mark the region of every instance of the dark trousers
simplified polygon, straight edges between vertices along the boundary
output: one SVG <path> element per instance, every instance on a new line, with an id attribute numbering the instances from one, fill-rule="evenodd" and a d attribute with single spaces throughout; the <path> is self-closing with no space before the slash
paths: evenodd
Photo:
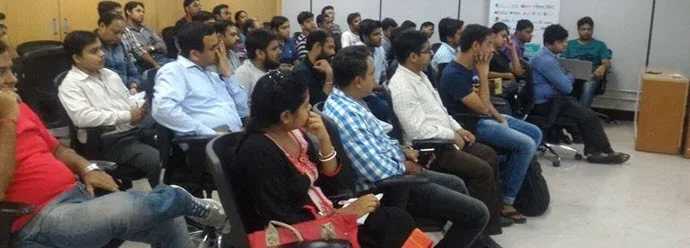
<path id="1" fill-rule="evenodd" d="M 489 219 L 489 213 L 486 206 L 482 202 L 467 195 L 467 188 L 461 179 L 453 175 L 436 172 L 428 170 L 424 170 L 418 176 L 429 178 L 429 183 L 413 187 L 410 191 L 408 202 L 408 211 L 412 216 L 437 220 L 442 221 L 449 221 L 453 223 L 443 238 L 436 247 L 439 248 L 451 247 L 455 248 L 460 247 L 468 247 L 474 243 L 486 227 Z M 388 224 L 385 228 L 389 228 Z"/>
<path id="2" fill-rule="evenodd" d="M 572 97 L 559 97 L 546 103 L 535 105 L 532 113 L 542 116 L 548 116 L 552 119 L 559 118 L 566 118 L 574 120 L 582 136 L 584 143 L 584 151 L 585 155 L 601 153 L 613 153 L 612 149 L 602 124 L 595 112 L 589 107 L 584 105 Z"/>
<path id="3" fill-rule="evenodd" d="M 441 153 L 436 161 L 432 164 L 431 169 L 437 171 L 454 175 L 462 179 L 467 185 L 470 195 L 483 202 L 489 210 L 490 214 L 490 219 L 485 232 L 490 235 L 502 234 L 500 213 L 502 205 L 500 200 L 501 196 L 498 184 L 499 177 L 498 158 L 496 152 L 491 148 L 480 143 L 475 144 L 467 146 L 461 151 L 454 150 Z"/>
<path id="4" fill-rule="evenodd" d="M 371 213 L 370 213 L 363 225 L 359 226 L 358 233 L 358 240 L 362 248 L 377 247 L 402 247 L 413 231 L 416 227 L 415 221 L 413 219 L 406 211 L 400 208 L 392 207 L 382 207 Z"/>
<path id="5" fill-rule="evenodd" d="M 139 170 L 146 175 L 152 188 L 155 188 L 160 182 L 161 169 L 159 151 L 151 144 L 154 144 L 152 137 L 142 130 L 141 132 L 131 132 L 125 137 L 118 139 L 114 144 L 109 147 L 105 148 L 104 159 L 117 163 L 118 165 L 133 168 Z"/>

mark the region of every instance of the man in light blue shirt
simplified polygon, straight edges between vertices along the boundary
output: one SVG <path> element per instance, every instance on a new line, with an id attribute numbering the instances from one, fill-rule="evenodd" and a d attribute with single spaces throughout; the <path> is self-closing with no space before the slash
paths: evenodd
<path id="1" fill-rule="evenodd" d="M 446 64 L 453 60 L 457 57 L 458 53 L 457 48 L 459 46 L 461 33 L 462 33 L 463 29 L 464 22 L 460 20 L 449 18 L 443 18 L 439 23 L 438 27 L 439 31 L 440 40 L 442 41 L 441 45 L 435 53 L 431 63 L 432 68 L 440 74 L 442 72 L 438 65 L 442 64 Z"/>
<path id="2" fill-rule="evenodd" d="M 388 69 L 388 65 L 384 48 L 381 46 L 383 35 L 383 31 L 381 22 L 369 19 L 366 19 L 360 22 L 359 33 L 361 41 L 355 44 L 358 46 L 365 46 L 374 60 L 374 77 L 376 84 L 373 94 L 365 98 L 364 99 L 372 113 L 380 120 L 387 121 L 389 117 L 388 114 L 388 106 L 385 97 L 385 89 L 381 82 L 387 81 L 386 69 Z"/>
<path id="3" fill-rule="evenodd" d="M 241 119 L 249 115 L 246 91 L 237 81 L 228 63 L 227 52 L 222 42 L 218 38 L 213 27 L 197 23 L 192 23 L 185 26 L 178 34 L 181 48 L 181 54 L 176 61 L 167 64 L 159 70 L 156 76 L 152 109 L 152 116 L 161 124 L 182 135 L 220 135 L 230 132 L 236 132 L 241 130 L 243 125 Z M 217 67 L 217 73 L 207 69 L 213 66 Z"/>

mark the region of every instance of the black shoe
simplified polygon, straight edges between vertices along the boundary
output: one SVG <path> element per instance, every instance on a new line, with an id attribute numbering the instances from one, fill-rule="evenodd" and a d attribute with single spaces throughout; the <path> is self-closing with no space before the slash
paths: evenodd
<path id="1" fill-rule="evenodd" d="M 512 219 L 505 217 L 501 217 L 501 227 L 503 228 L 508 227 L 514 225 L 514 223 Z"/>

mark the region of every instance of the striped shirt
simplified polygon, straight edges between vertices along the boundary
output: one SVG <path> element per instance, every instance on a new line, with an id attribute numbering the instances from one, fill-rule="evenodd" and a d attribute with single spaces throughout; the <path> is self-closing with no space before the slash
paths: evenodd
<path id="1" fill-rule="evenodd" d="M 307 37 L 304 33 L 297 33 L 295 37 L 296 43 L 296 48 L 299 59 L 301 60 L 305 58 L 309 52 L 306 47 Z"/>
<path id="2" fill-rule="evenodd" d="M 351 160 L 356 179 L 356 192 L 362 192 L 372 188 L 375 182 L 394 176 L 403 174 L 405 170 L 404 162 L 405 157 L 398 143 L 386 134 L 392 130 L 391 125 L 377 119 L 368 109 L 362 100 L 357 101 L 350 97 L 340 90 L 335 88 L 325 103 L 323 114 L 332 118 L 337 124 L 343 144 L 348 156 Z"/>
<path id="3" fill-rule="evenodd" d="M 437 71 L 438 71 L 439 64 L 448 63 L 454 60 L 458 53 L 457 49 L 454 48 L 447 44 L 448 43 L 443 42 L 436 53 L 435 53 L 431 63 L 433 69 Z"/>
<path id="4" fill-rule="evenodd" d="M 123 39 L 128 46 L 131 47 L 133 55 L 137 58 L 140 58 L 147 53 L 145 49 L 152 46 L 156 47 L 160 47 L 167 50 L 164 40 L 159 37 L 151 28 L 145 25 L 142 25 L 139 27 L 128 26 L 123 36 Z M 168 53 L 167 52 L 160 52 L 163 54 Z"/>

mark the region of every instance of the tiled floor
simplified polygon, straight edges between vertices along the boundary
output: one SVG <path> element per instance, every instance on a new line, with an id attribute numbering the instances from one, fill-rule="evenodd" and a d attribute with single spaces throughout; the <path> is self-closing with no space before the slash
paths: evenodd
<path id="1" fill-rule="evenodd" d="M 586 247 L 590 248 L 633 247 L 690 247 L 690 169 L 690 161 L 681 157 L 637 152 L 633 148 L 633 132 L 632 123 L 624 123 L 617 125 L 608 125 L 606 129 L 615 150 L 633 155 L 629 163 L 616 166 L 590 164 L 569 159 L 563 161 L 561 168 L 555 168 L 542 156 L 542 166 L 551 191 L 551 208 L 544 216 L 529 219 L 527 224 L 510 227 L 504 230 L 504 234 L 492 237 L 504 247 L 530 248 L 535 247 Z M 143 245 L 128 243 L 122 247 L 131 248 L 148 247 Z M 147 184 L 141 183 L 137 188 L 148 188 Z"/>

